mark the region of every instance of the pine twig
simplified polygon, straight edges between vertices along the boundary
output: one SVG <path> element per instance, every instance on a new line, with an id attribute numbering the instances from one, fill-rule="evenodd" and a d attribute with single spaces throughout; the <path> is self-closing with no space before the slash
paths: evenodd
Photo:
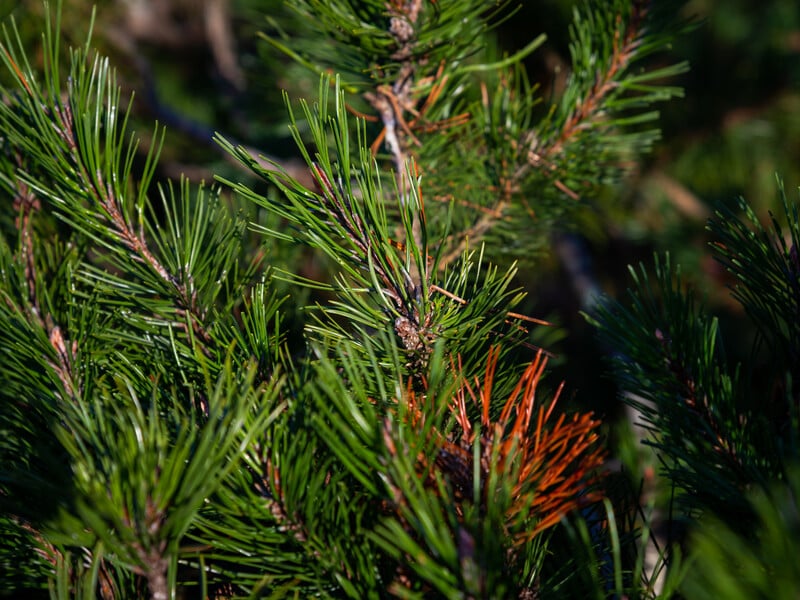
<path id="1" fill-rule="evenodd" d="M 567 143 L 581 132 L 591 127 L 603 117 L 601 111 L 603 100 L 618 87 L 617 77 L 627 69 L 635 55 L 637 49 L 641 42 L 642 26 L 647 13 L 648 0 L 636 0 L 633 4 L 632 15 L 626 26 L 622 35 L 616 29 L 612 45 L 612 52 L 607 69 L 598 74 L 594 84 L 586 97 L 580 101 L 566 121 L 558 137 L 552 142 L 541 148 L 539 152 L 531 151 L 528 156 L 529 163 L 536 168 L 546 164 L 553 170 L 553 159 L 562 152 Z M 621 21 L 621 16 L 617 15 L 618 26 Z"/>
<path id="2" fill-rule="evenodd" d="M 17 216 L 15 223 L 20 241 L 20 251 L 19 260 L 23 263 L 28 296 L 27 303 L 30 308 L 27 312 L 32 320 L 38 324 L 47 334 L 51 347 L 55 353 L 56 361 L 48 360 L 50 366 L 59 379 L 67 396 L 71 398 L 79 394 L 81 386 L 72 367 L 72 359 L 77 353 L 77 342 L 70 344 L 63 336 L 60 326 L 55 323 L 51 314 L 44 312 L 40 302 L 37 287 L 38 278 L 32 226 L 32 218 L 41 208 L 41 201 L 23 180 L 16 178 L 17 193 L 14 200 Z M 22 159 L 17 155 L 17 165 L 22 168 Z"/>
<path id="3" fill-rule="evenodd" d="M 197 305 L 195 294 L 189 292 L 189 286 L 183 283 L 164 266 L 152 252 L 142 230 L 136 231 L 120 209 L 120 202 L 113 187 L 105 182 L 102 174 L 99 170 L 94 174 L 90 173 L 80 154 L 72 110 L 69 104 L 59 104 L 55 112 L 57 119 L 56 128 L 60 136 L 67 146 L 78 169 L 81 181 L 88 182 L 89 197 L 94 204 L 101 209 L 101 213 L 116 235 L 118 240 L 133 253 L 137 260 L 148 265 L 157 276 L 174 290 L 179 300 L 178 315 L 185 316 L 188 321 L 185 327 L 190 328 L 197 337 L 207 344 L 213 341 L 204 324 L 206 315 L 202 313 Z"/>

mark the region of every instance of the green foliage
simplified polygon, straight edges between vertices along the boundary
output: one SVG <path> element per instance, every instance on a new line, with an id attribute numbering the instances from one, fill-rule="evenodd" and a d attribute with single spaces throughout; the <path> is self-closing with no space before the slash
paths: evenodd
<path id="1" fill-rule="evenodd" d="M 779 193 L 786 223 L 782 225 L 773 215 L 770 230 L 762 226 L 754 212 L 742 199 L 736 209 L 743 214 L 744 220 L 729 209 L 721 209 L 709 227 L 716 238 L 715 246 L 723 265 L 735 278 L 736 284 L 733 289 L 733 297 L 740 302 L 749 316 L 755 323 L 763 339 L 759 340 L 778 355 L 785 357 L 781 365 L 795 375 L 800 367 L 800 325 L 795 317 L 800 311 L 800 261 L 798 245 L 800 241 L 800 222 L 797 205 L 788 201 L 781 183 Z"/>
<path id="2" fill-rule="evenodd" d="M 255 225 L 255 229 L 284 242 L 303 243 L 324 252 L 340 270 L 330 282 L 300 280 L 292 273 L 280 273 L 291 282 L 334 293 L 335 299 L 326 306 L 319 306 L 306 330 L 324 347 L 352 339 L 359 345 L 373 344 L 371 332 L 392 329 L 412 371 L 419 377 L 437 340 L 443 340 L 451 356 L 460 356 L 465 374 L 475 374 L 482 371 L 489 345 L 503 338 L 502 352 L 504 357 L 522 342 L 527 331 L 507 318 L 523 297 L 519 292 L 509 289 L 516 269 L 501 272 L 494 266 L 485 266 L 484 252 L 466 252 L 457 265 L 446 271 L 441 265 L 443 248 L 430 233 L 418 183 L 408 174 L 411 188 L 404 201 L 393 207 L 390 199 L 399 195 L 395 184 L 393 194 L 386 193 L 374 158 L 367 152 L 364 122 L 356 122 L 356 145 L 351 140 L 344 96 L 337 84 L 334 115 L 327 114 L 329 82 L 323 78 L 320 87 L 320 103 L 313 109 L 304 102 L 300 104 L 316 150 L 313 155 L 302 142 L 298 127 L 293 124 L 292 132 L 320 191 L 309 189 L 279 169 L 267 170 L 243 148 L 226 147 L 249 167 L 273 184 L 282 194 L 261 195 L 245 185 L 228 182 L 239 194 L 281 216 L 285 222 L 281 230 Z M 498 386 L 513 387 L 514 368 L 508 368 Z M 384 340 L 373 351 L 386 352 Z"/>
<path id="3" fill-rule="evenodd" d="M 411 11 L 379 1 L 355 2 L 344 0 L 329 2 L 312 0 L 292 3 L 292 8 L 314 27 L 307 35 L 309 39 L 327 39 L 331 45 L 325 47 L 312 45 L 310 53 L 298 53 L 268 37 L 267 41 L 286 52 L 292 52 L 299 61 L 320 73 L 332 69 L 341 74 L 347 86 L 373 88 L 383 84 L 393 84 L 406 60 L 429 63 L 434 71 L 441 61 L 462 63 L 476 50 L 478 38 L 501 18 L 508 18 L 508 2 L 499 2 L 488 11 L 483 3 L 474 1 L 438 5 L 415 3 Z M 467 24 L 468 30 L 461 30 L 458 36 L 453 35 L 458 24 Z M 293 45 L 302 46 L 302 42 L 295 41 Z"/>
<path id="4" fill-rule="evenodd" d="M 562 539 L 557 539 L 550 545 L 556 548 L 563 544 L 571 550 L 555 572 L 545 577 L 542 592 L 543 597 L 561 597 L 606 598 L 610 595 L 633 598 L 673 598 L 686 573 L 686 566 L 678 548 L 664 548 L 659 554 L 656 565 L 647 565 L 647 549 L 656 536 L 649 517 L 637 526 L 635 514 L 626 514 L 624 506 L 616 511 L 609 499 L 587 514 L 571 519 L 566 523 Z M 607 529 L 601 526 L 606 519 L 609 524 Z"/>
<path id="5" fill-rule="evenodd" d="M 474 1 L 457 3 L 411 2 L 408 9 L 379 2 L 359 3 L 355 10 L 350 2 L 295 3 L 302 15 L 318 14 L 311 22 L 315 31 L 301 31 L 291 44 L 268 36 L 267 40 L 317 73 L 342 72 L 343 87 L 361 93 L 362 101 L 348 100 L 383 126 L 382 136 L 396 172 L 402 172 L 406 161 L 413 158 L 422 177 L 431 240 L 441 240 L 443 265 L 459 259 L 468 244 L 475 248 L 483 241 L 506 257 L 528 261 L 544 248 L 547 236 L 559 219 L 581 207 L 579 197 L 592 194 L 603 184 L 618 181 L 631 159 L 649 148 L 659 133 L 651 126 L 657 115 L 651 105 L 678 95 L 680 90 L 663 82 L 687 69 L 685 62 L 649 71 L 638 67 L 645 58 L 664 50 L 686 26 L 673 18 L 682 2 L 653 3 L 622 0 L 610 4 L 585 2 L 575 12 L 571 36 L 572 70 L 564 93 L 551 101 L 529 82 L 520 61 L 543 44 L 546 37 L 538 36 L 513 56 L 497 56 L 490 35 L 493 28 L 514 15 L 503 2 L 486 12 L 484 3 Z M 336 52 L 317 44 L 320 34 L 333 41 Z"/>
<path id="6" fill-rule="evenodd" d="M 596 322 L 606 343 L 615 350 L 614 365 L 616 378 L 628 401 L 638 410 L 644 425 L 654 434 L 651 442 L 663 458 L 667 477 L 681 492 L 686 512 L 710 511 L 734 525 L 745 527 L 751 510 L 745 492 L 753 485 L 765 486 L 773 479 L 783 477 L 788 464 L 797 459 L 799 423 L 796 401 L 797 360 L 796 356 L 797 273 L 795 243 L 800 233 L 796 206 L 789 204 L 781 190 L 788 230 L 785 234 L 774 218 L 771 232 L 764 228 L 743 200 L 738 204 L 746 220 L 723 208 L 708 227 L 716 239 L 711 242 L 721 261 L 734 278 L 733 294 L 751 317 L 759 333 L 749 366 L 728 365 L 720 342 L 718 322 L 698 307 L 669 262 L 656 260 L 655 282 L 651 283 L 643 266 L 639 273 L 632 271 L 636 286 L 632 292 L 630 309 L 614 301 L 601 308 Z M 761 374 L 753 370 L 764 359 L 767 366 Z"/>
<path id="7" fill-rule="evenodd" d="M 689 597 L 701 600 L 715 598 L 746 599 L 795 598 L 800 587 L 796 558 L 800 549 L 800 527 L 799 512 L 800 484 L 797 469 L 793 467 L 785 481 L 753 492 L 750 497 L 756 517 L 750 524 L 749 531 L 741 533 L 712 518 L 703 523 L 694 536 L 695 558 L 686 580 L 682 585 L 682 591 Z"/>
<path id="8" fill-rule="evenodd" d="M 165 575 L 174 583 L 180 550 L 178 544 L 193 523 L 199 510 L 210 494 L 236 465 L 228 459 L 238 455 L 269 427 L 275 403 L 275 389 L 254 391 L 250 377 L 238 382 L 228 366 L 222 379 L 197 392 L 210 407 L 206 417 L 199 423 L 195 415 L 182 416 L 186 400 L 175 393 L 163 399 L 154 396 L 167 391 L 157 388 L 146 409 L 128 382 L 118 377 L 112 390 L 98 390 L 92 397 L 61 409 L 62 422 L 55 427 L 55 433 L 71 463 L 73 491 L 70 505 L 45 527 L 50 543 L 95 548 L 101 553 L 106 549 L 108 561 L 144 575 L 153 594 L 168 584 L 158 580 Z"/>
<path id="9" fill-rule="evenodd" d="M 59 10 L 45 22 L 40 70 L 13 25 L 4 30 L 1 58 L 7 72 L 0 105 L 0 185 L 7 209 L 0 223 L 0 347 L 6 384 L 0 392 L 0 528 L 22 548 L 2 544 L 2 566 L 14 565 L 12 593 L 47 588 L 53 597 L 174 597 L 178 591 L 212 597 L 537 597 L 541 594 L 656 596 L 652 573 L 645 573 L 636 519 L 617 519 L 596 471 L 604 458 L 597 420 L 590 414 L 566 414 L 546 373 L 548 351 L 532 345 L 539 320 L 517 313 L 524 295 L 515 289 L 516 257 L 530 258 L 584 194 L 614 180 L 655 140 L 653 104 L 679 93 L 663 80 L 684 70 L 681 64 L 646 71 L 642 59 L 664 50 L 684 26 L 666 17 L 682 3 L 586 2 L 576 10 L 570 35 L 573 70 L 562 95 L 548 100 L 528 79 L 521 61 L 545 41 L 537 35 L 511 57 L 497 54 L 491 34 L 514 10 L 477 2 L 337 2 L 293 2 L 302 35 L 292 36 L 277 21 L 269 42 L 321 76 L 316 102 L 286 100 L 291 136 L 304 164 L 292 170 L 218 134 L 215 141 L 249 173 L 220 176 L 221 188 L 162 181 L 157 169 L 165 130 L 155 127 L 148 145 L 133 131 L 133 103 L 124 98 L 108 60 L 91 50 L 91 39 L 62 59 Z M 718 364 L 717 325 L 684 296 L 668 265 L 657 270 L 663 306 L 655 301 L 642 274 L 635 310 L 610 309 L 599 318 L 620 351 L 624 387 L 659 406 L 645 414 L 689 507 L 711 507 L 709 481 L 733 508 L 746 485 L 781 473 L 794 435 L 775 436 L 770 418 L 759 420 L 736 371 Z M 773 272 L 794 267 L 792 249 L 776 244 L 725 256 L 747 286 L 772 285 L 751 275 L 749 265 L 770 257 Z M 740 292 L 771 343 L 796 351 L 789 313 L 772 321 L 755 293 Z M 286 246 L 301 246 L 322 256 L 325 274 L 301 273 Z M 734 226 L 721 232 L 728 248 L 751 240 Z M 672 593 L 682 572 L 674 560 L 664 593 Z M 788 312 L 790 288 L 769 299 Z"/>
<path id="10" fill-rule="evenodd" d="M 575 9 L 570 48 L 572 63 L 572 75 L 556 109 L 543 130 L 540 142 L 546 145 L 552 135 L 560 136 L 558 143 L 569 142 L 569 146 L 562 151 L 571 158 L 564 169 L 577 183 L 580 179 L 603 180 L 616 173 L 614 162 L 636 151 L 648 150 L 659 131 L 640 129 L 657 119 L 657 113 L 647 110 L 652 104 L 682 94 L 680 88 L 664 85 L 664 81 L 686 70 L 686 63 L 639 72 L 632 65 L 650 55 L 661 51 L 673 41 L 679 30 L 668 15 L 678 7 L 669 3 L 626 2 L 622 1 L 600 8 L 586 4 L 582 9 Z M 568 140 L 564 134 L 580 122 L 579 130 Z M 602 113 L 595 113 L 593 102 L 603 104 Z M 582 160 L 589 155 L 594 156 L 592 161 Z M 642 38 L 642 31 L 650 34 Z"/>
<path id="11" fill-rule="evenodd" d="M 614 362 L 616 380 L 627 399 L 639 412 L 642 422 L 653 434 L 652 444 L 669 460 L 664 464 L 670 480 L 686 492 L 687 510 L 717 506 L 721 498 L 738 508 L 742 485 L 759 476 L 763 455 L 749 438 L 743 439 L 739 421 L 741 415 L 754 412 L 746 405 L 747 397 L 740 397 L 737 372 L 729 373 L 718 344 L 718 324 L 699 310 L 691 296 L 685 292 L 667 257 L 664 263 L 656 259 L 655 282 L 651 283 L 643 266 L 639 272 L 631 270 L 636 286 L 631 295 L 633 304 L 629 309 L 614 303 L 601 307 L 595 324 L 601 329 L 604 341 L 615 351 Z M 748 457 L 759 464 L 749 464 Z M 760 432 L 751 432 L 758 438 Z"/>

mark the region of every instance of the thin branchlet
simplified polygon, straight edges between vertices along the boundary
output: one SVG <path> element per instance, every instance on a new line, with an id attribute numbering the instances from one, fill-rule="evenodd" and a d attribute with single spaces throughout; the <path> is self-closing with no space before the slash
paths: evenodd
<path id="1" fill-rule="evenodd" d="M 180 323 L 185 328 L 190 328 L 195 336 L 204 342 L 203 351 L 208 352 L 207 347 L 213 340 L 205 325 L 205 312 L 198 304 L 195 290 L 188 272 L 182 280 L 171 273 L 158 259 L 151 250 L 143 232 L 143 222 L 137 231 L 120 208 L 122 204 L 113 186 L 106 182 L 103 173 L 99 170 L 91 175 L 81 155 L 71 107 L 68 103 L 60 103 L 55 111 L 57 119 L 56 129 L 66 144 L 79 171 L 80 180 L 88 184 L 88 199 L 101 209 L 101 213 L 116 235 L 118 240 L 131 252 L 133 259 L 148 265 L 162 281 L 175 290 L 179 303 L 176 311 L 179 316 L 185 318 L 188 323 Z"/>

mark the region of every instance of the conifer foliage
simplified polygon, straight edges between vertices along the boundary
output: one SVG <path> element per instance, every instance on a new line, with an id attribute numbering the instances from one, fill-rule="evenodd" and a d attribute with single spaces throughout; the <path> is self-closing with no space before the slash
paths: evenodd
<path id="1" fill-rule="evenodd" d="M 66 53 L 60 41 L 58 7 L 43 24 L 42 65 L 32 64 L 11 23 L 5 27 L 0 56 L 12 83 L 2 89 L 0 112 L 0 185 L 6 201 L 0 227 L 0 352 L 5 384 L 0 392 L 2 560 L 11 592 L 49 589 L 52 597 L 171 598 L 180 593 L 205 597 L 520 598 L 653 594 L 641 570 L 622 563 L 621 536 L 600 480 L 604 451 L 597 417 L 563 412 L 559 387 L 547 379 L 548 349 L 535 346 L 535 329 L 548 324 L 520 313 L 513 260 L 542 251 L 557 220 L 567 218 L 588 193 L 614 180 L 656 139 L 654 103 L 679 94 L 664 82 L 684 65 L 648 70 L 641 60 L 666 48 L 682 26 L 672 20 L 679 3 L 626 0 L 581 3 L 571 29 L 572 74 L 559 97 L 546 98 L 528 81 L 521 61 L 543 43 L 541 35 L 510 57 L 492 52 L 492 28 L 514 13 L 510 4 L 443 0 L 303 1 L 290 4 L 307 22 L 307 35 L 266 38 L 276 48 L 320 75 L 317 98 L 285 100 L 293 138 L 306 166 L 304 181 L 219 135 L 217 142 L 262 182 L 228 177 L 212 188 L 154 180 L 164 131 L 156 126 L 148 149 L 128 126 L 130 103 L 122 101 L 112 66 L 87 43 Z M 690 450 L 733 462 L 745 475 L 761 465 L 741 460 L 740 440 L 724 437 L 734 418 L 721 398 L 735 388 L 736 378 L 712 366 L 714 324 L 685 316 L 691 305 L 674 301 L 708 394 L 647 418 L 673 435 L 679 418 L 703 422 L 702 437 Z M 679 360 L 663 362 L 678 330 L 653 327 L 656 377 L 647 381 L 662 392 L 691 385 Z M 270 263 L 285 245 L 304 245 L 323 256 L 330 273 L 314 281 Z M 744 289 L 739 295 L 797 363 L 791 318 L 774 323 L 763 298 Z M 318 295 L 303 310 L 303 342 L 287 339 L 295 324 L 286 322 L 305 287 Z M 669 475 L 703 501 L 697 471 L 675 467 Z M 574 522 L 576 551 L 561 551 L 562 523 Z M 782 430 L 772 454 L 776 473 L 790 435 Z M 746 230 L 720 227 L 728 250 Z M 790 262 L 773 261 L 775 269 L 796 266 L 797 252 L 783 249 Z M 697 462 L 732 487 L 724 468 Z M 650 314 L 642 312 L 627 331 L 640 333 Z M 757 275 L 744 268 L 740 273 L 758 287 Z M 726 254 L 733 271 L 742 263 Z"/>
<path id="2" fill-rule="evenodd" d="M 795 560 L 784 558 L 797 555 L 800 544 L 798 525 L 797 465 L 800 460 L 800 403 L 797 352 L 799 295 L 797 245 L 800 240 L 800 216 L 797 202 L 791 203 L 779 182 L 783 215 L 772 215 L 770 226 L 763 224 L 742 198 L 733 208 L 721 208 L 708 225 L 713 253 L 732 277 L 732 293 L 752 321 L 756 332 L 750 363 L 733 365 L 726 355 L 718 321 L 693 299 L 691 291 L 683 287 L 679 270 L 667 257 L 656 261 L 654 282 L 649 281 L 647 269 L 632 270 L 635 282 L 629 307 L 614 301 L 604 306 L 596 323 L 605 341 L 616 350 L 612 365 L 621 389 L 629 394 L 629 401 L 641 411 L 643 423 L 652 433 L 649 441 L 657 450 L 676 498 L 677 517 L 702 518 L 694 534 L 696 567 L 687 576 L 686 592 L 693 597 L 759 598 L 791 596 L 799 590 Z"/>

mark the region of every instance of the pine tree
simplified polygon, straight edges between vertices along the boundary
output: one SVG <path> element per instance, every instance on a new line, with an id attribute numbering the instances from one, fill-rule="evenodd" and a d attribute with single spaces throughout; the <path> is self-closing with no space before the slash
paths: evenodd
<path id="1" fill-rule="evenodd" d="M 227 174 L 210 187 L 154 180 L 164 131 L 157 125 L 146 151 L 129 125 L 131 103 L 121 96 L 112 66 L 87 43 L 63 56 L 58 8 L 43 24 L 42 69 L 35 68 L 12 23 L 6 28 L 1 57 L 11 81 L 1 92 L 2 183 L 0 349 L 6 385 L 2 388 L 2 561 L 10 593 L 48 589 L 53 597 L 259 596 L 508 598 L 655 596 L 651 574 L 643 571 L 635 516 L 604 483 L 600 419 L 562 407 L 559 384 L 547 378 L 549 351 L 537 345 L 541 319 L 521 314 L 515 260 L 532 261 L 593 192 L 618 180 L 657 137 L 655 103 L 680 95 L 668 82 L 685 64 L 654 68 L 645 59 L 668 48 L 687 25 L 675 19 L 681 2 L 626 0 L 582 3 L 570 29 L 572 69 L 564 91 L 549 99 L 528 81 L 522 61 L 544 43 L 541 35 L 511 56 L 496 51 L 495 27 L 515 14 L 513 5 L 472 1 L 307 1 L 290 3 L 302 28 L 267 40 L 319 79 L 316 98 L 285 98 L 291 134 L 305 166 L 294 171 L 220 135 L 216 142 L 259 180 Z M 663 262 L 657 269 L 658 294 L 642 275 L 633 310 L 606 303 L 595 320 L 615 354 L 622 390 L 655 403 L 641 406 L 688 516 L 707 510 L 732 525 L 742 513 L 768 524 L 779 519 L 743 492 L 787 475 L 797 447 L 796 210 L 787 206 L 793 245 L 779 235 L 755 234 L 731 214 L 714 221 L 722 258 L 744 285 L 736 292 L 786 363 L 776 363 L 771 411 L 759 413 L 741 372 L 718 363 L 715 321 L 700 314 Z M 322 256 L 328 274 L 312 279 L 298 269 L 298 246 Z M 677 554 L 664 553 L 672 564 L 661 594 L 668 597 L 685 573 Z"/>

